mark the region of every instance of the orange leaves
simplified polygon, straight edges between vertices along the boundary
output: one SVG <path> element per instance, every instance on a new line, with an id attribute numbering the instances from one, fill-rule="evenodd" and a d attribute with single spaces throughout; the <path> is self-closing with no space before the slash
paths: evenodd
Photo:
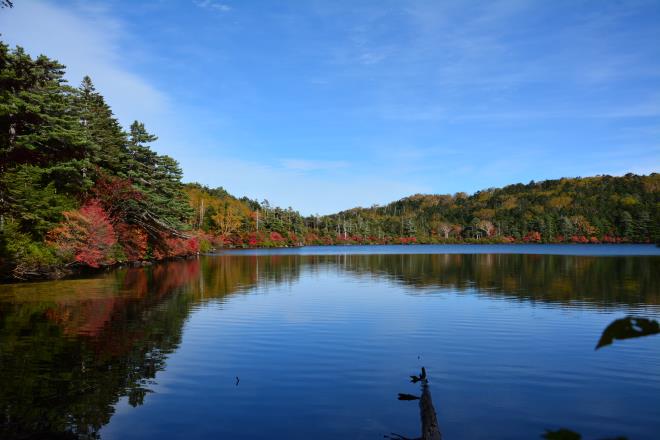
<path id="1" fill-rule="evenodd" d="M 112 264 L 116 262 L 113 248 L 117 243 L 114 229 L 107 214 L 97 199 L 91 199 L 77 211 L 68 211 L 63 213 L 65 220 L 48 234 L 48 242 L 52 245 L 62 254 L 71 256 L 76 262 L 97 268 L 101 266 Z"/>

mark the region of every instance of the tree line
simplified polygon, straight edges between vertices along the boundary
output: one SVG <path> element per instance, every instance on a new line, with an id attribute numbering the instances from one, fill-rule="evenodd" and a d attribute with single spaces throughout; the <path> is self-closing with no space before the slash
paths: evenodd
<path id="1" fill-rule="evenodd" d="M 414 195 L 386 205 L 352 209 L 329 215 L 304 216 L 294 209 L 275 207 L 268 202 L 234 197 L 222 188 L 209 188 L 196 183 L 182 184 L 182 170 L 176 160 L 151 149 L 157 138 L 138 120 L 125 131 L 88 76 L 75 88 L 64 79 L 65 66 L 43 55 L 33 58 L 21 48 L 0 43 L 0 272 L 4 278 L 27 278 L 62 275 L 77 267 L 100 267 L 114 264 L 189 255 L 219 247 L 273 247 L 302 245 L 485 242 L 658 242 L 660 174 L 556 179 L 489 189 L 472 194 Z"/>
<path id="2" fill-rule="evenodd" d="M 325 216 L 304 216 L 291 209 L 272 208 L 268 202 L 235 198 L 221 188 L 210 189 L 194 183 L 186 186 L 192 206 L 199 214 L 189 226 L 206 234 L 213 245 L 242 247 L 291 245 L 451 243 L 647 243 L 660 241 L 659 212 L 660 174 L 654 173 L 647 176 L 629 174 L 620 177 L 604 176 L 550 180 L 483 190 L 471 195 L 464 193 L 440 195 L 413 195 L 383 206 L 356 208 Z"/>

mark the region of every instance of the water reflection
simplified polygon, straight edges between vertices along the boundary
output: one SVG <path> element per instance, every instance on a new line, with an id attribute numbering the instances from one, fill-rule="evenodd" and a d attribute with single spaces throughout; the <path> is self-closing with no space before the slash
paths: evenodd
<path id="1" fill-rule="evenodd" d="M 120 398 L 125 397 L 132 406 L 141 405 L 153 385 L 156 373 L 164 368 L 167 358 L 181 343 L 183 325 L 196 305 L 207 300 L 225 301 L 229 297 L 276 285 L 296 283 L 300 278 L 328 271 L 336 271 L 358 278 L 377 278 L 404 285 L 421 294 L 433 289 L 477 292 L 482 295 L 511 297 L 526 301 L 544 301 L 564 304 L 581 303 L 596 307 L 618 305 L 658 305 L 660 289 L 658 272 L 660 257 L 605 257 L 532 255 L 342 255 L 308 256 L 292 255 L 207 257 L 146 267 L 117 270 L 94 278 L 30 284 L 0 286 L 0 438 L 96 438 L 101 427 L 108 423 Z M 430 395 L 424 378 L 421 396 Z"/>
<path id="2" fill-rule="evenodd" d="M 475 291 L 488 295 L 503 295 L 529 300 L 568 302 L 583 301 L 599 305 L 618 304 L 659 304 L 660 278 L 656 275 L 660 269 L 660 257 L 599 257 L 579 256 L 503 254 L 427 254 L 423 255 L 348 255 L 337 257 L 336 264 L 357 274 L 381 276 L 417 289 L 440 288 L 462 291 Z"/>

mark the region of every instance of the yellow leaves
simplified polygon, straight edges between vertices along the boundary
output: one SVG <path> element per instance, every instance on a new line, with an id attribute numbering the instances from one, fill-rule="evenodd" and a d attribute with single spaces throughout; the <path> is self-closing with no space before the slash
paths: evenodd
<path id="1" fill-rule="evenodd" d="M 507 196 L 503 201 L 501 205 L 502 209 L 509 209 L 507 210 L 515 209 L 517 206 L 517 198 L 514 196 Z"/>
<path id="2" fill-rule="evenodd" d="M 484 202 L 484 203 L 491 199 L 492 195 L 492 191 L 486 190 L 484 191 L 482 191 L 477 194 L 476 194 L 478 202 Z"/>
<path id="3" fill-rule="evenodd" d="M 598 230 L 593 226 L 590 223 L 585 217 L 580 215 L 570 217 L 570 219 L 577 229 L 582 232 L 583 235 L 590 236 L 598 233 Z"/>
<path id="4" fill-rule="evenodd" d="M 215 215 L 212 216 L 213 221 L 217 224 L 220 234 L 227 235 L 236 231 L 241 225 L 243 216 L 238 206 L 229 202 L 225 202 Z"/>
<path id="5" fill-rule="evenodd" d="M 645 191 L 653 193 L 660 191 L 660 174 L 654 173 L 648 176 L 643 177 L 643 186 Z"/>
<path id="6" fill-rule="evenodd" d="M 567 207 L 571 204 L 573 200 L 570 196 L 563 195 L 561 196 L 552 197 L 547 203 L 547 205 L 551 208 L 558 209 L 562 209 Z"/>
<path id="7" fill-rule="evenodd" d="M 624 206 L 633 206 L 639 203 L 638 199 L 633 196 L 629 195 L 623 197 L 618 201 Z"/>
<path id="8" fill-rule="evenodd" d="M 489 220 L 494 218 L 496 213 L 497 212 L 493 209 L 484 208 L 479 210 L 475 211 L 474 216 L 480 219 L 485 220 Z"/>
<path id="9" fill-rule="evenodd" d="M 544 206 L 540 205 L 533 205 L 529 207 L 529 210 L 536 214 L 541 214 L 545 212 L 545 210 Z"/>

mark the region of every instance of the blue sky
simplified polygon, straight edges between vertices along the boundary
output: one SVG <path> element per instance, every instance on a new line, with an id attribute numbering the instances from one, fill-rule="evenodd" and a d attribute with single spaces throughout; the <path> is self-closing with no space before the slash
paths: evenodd
<path id="1" fill-rule="evenodd" d="M 32 54 L 45 53 L 67 65 L 73 85 L 88 73 L 125 126 L 137 118 L 160 137 L 153 148 L 180 161 L 187 181 L 225 187 L 232 193 L 299 209 L 303 214 L 326 213 L 357 206 L 385 203 L 413 193 L 450 193 L 565 176 L 660 172 L 660 2 L 656 1 L 342 1 L 153 0 L 149 1 L 59 1 L 16 0 L 14 10 L 0 10 L 0 31 L 5 42 L 22 45 Z"/>

